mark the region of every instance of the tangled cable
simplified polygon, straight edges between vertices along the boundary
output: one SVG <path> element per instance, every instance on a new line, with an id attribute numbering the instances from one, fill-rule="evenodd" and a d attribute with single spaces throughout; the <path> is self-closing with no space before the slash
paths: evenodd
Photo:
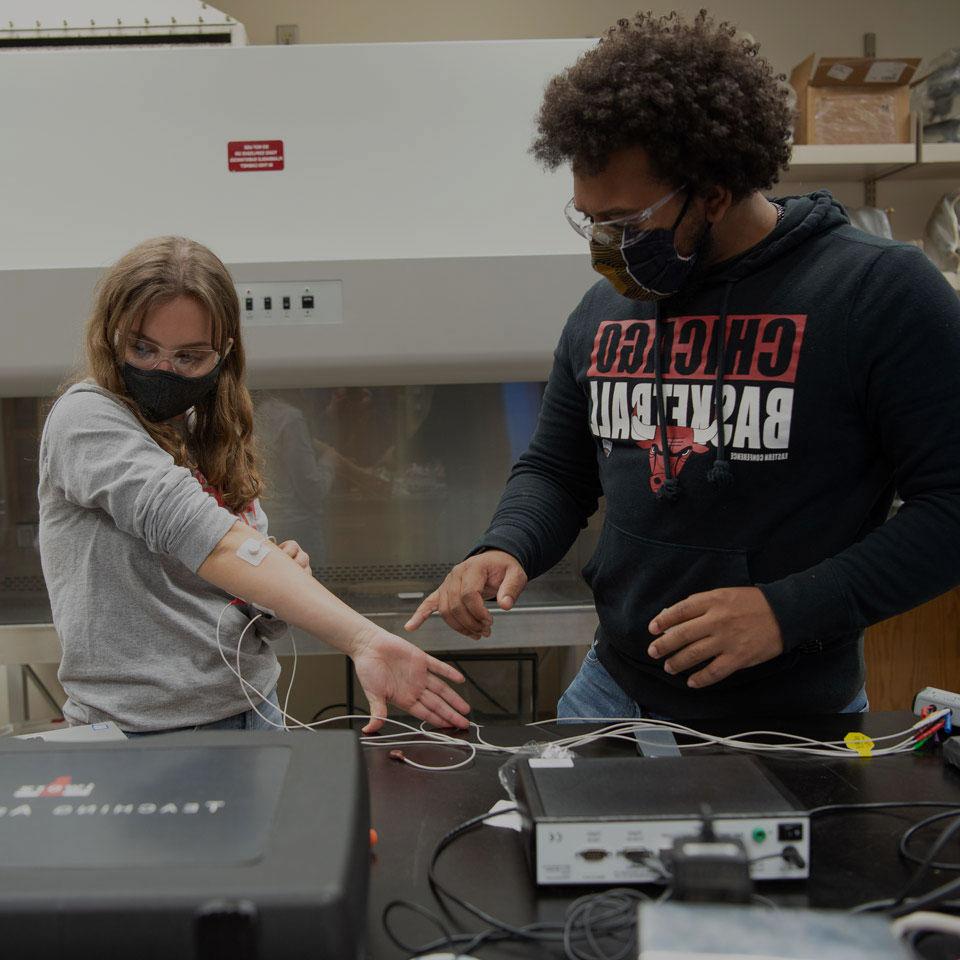
<path id="1" fill-rule="evenodd" d="M 564 718 L 577 722 L 606 724 L 601 729 L 553 740 L 542 747 L 543 756 L 571 757 L 576 749 L 604 740 L 619 740 L 643 745 L 643 730 L 665 730 L 696 741 L 677 745 L 682 751 L 707 746 L 722 746 L 733 751 L 757 753 L 784 752 L 834 758 L 858 759 L 863 754 L 843 740 L 823 741 L 779 731 L 752 731 L 726 736 L 710 735 L 673 721 L 629 718 Z M 480 725 L 470 721 L 470 729 L 477 739 L 471 740 L 389 718 L 378 718 L 403 730 L 396 733 L 359 738 L 365 746 L 391 748 L 395 759 L 409 766 L 428 772 L 448 772 L 468 766 L 480 752 L 507 754 L 531 752 L 531 747 L 500 746 L 484 740 Z M 291 630 L 290 637 L 293 648 L 293 669 L 282 708 L 276 707 L 283 719 L 280 723 L 265 715 L 250 695 L 255 695 L 259 703 L 267 702 L 269 698 L 241 675 L 241 647 L 247 632 L 263 616 L 257 613 L 244 627 L 237 642 L 235 664 L 228 659 L 221 640 L 221 627 L 224 613 L 237 602 L 232 600 L 222 610 L 216 625 L 216 641 L 222 661 L 238 680 L 250 708 L 269 725 L 279 729 L 313 729 L 338 721 L 374 719 L 370 714 L 339 715 L 306 724 L 291 716 L 287 709 L 298 660 L 296 644 Z M 893 734 L 875 737 L 870 742 L 870 756 L 876 757 L 903 754 L 918 748 L 949 720 L 950 710 L 942 709 L 921 718 L 909 727 Z M 425 764 L 408 758 L 399 748 L 424 744 L 436 744 L 468 753 L 462 760 L 447 764 Z M 558 722 L 549 720 L 527 724 L 532 728 Z M 752 738 L 773 739 L 772 743 Z M 883 747 L 875 745 L 895 740 Z"/>
<path id="2" fill-rule="evenodd" d="M 486 924 L 486 928 L 478 933 L 452 933 L 439 916 L 416 903 L 396 899 L 385 906 L 382 915 L 384 928 L 389 938 L 401 949 L 416 957 L 442 948 L 467 955 L 485 944 L 506 940 L 561 945 L 568 960 L 623 960 L 636 950 L 635 941 L 638 903 L 652 899 L 638 890 L 618 888 L 579 898 L 568 905 L 563 922 L 538 922 L 519 926 L 500 919 L 450 890 L 437 876 L 436 867 L 442 852 L 456 840 L 493 817 L 510 810 L 486 813 L 470 819 L 448 831 L 435 846 L 428 869 L 428 882 L 438 901 L 448 900 Z M 412 945 L 401 939 L 390 922 L 392 914 L 399 909 L 407 909 L 431 921 L 443 935 L 427 943 Z"/>

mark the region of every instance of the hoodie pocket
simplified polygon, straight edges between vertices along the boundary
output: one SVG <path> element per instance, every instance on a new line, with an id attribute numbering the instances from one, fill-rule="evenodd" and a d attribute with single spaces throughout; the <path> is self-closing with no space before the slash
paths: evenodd
<path id="1" fill-rule="evenodd" d="M 662 610 L 693 594 L 724 587 L 752 586 L 746 551 L 672 544 L 641 537 L 623 530 L 608 519 L 593 557 L 584 569 L 583 575 L 593 592 L 602 630 L 606 639 L 634 659 L 646 659 L 646 649 L 652 639 L 647 624 Z"/>

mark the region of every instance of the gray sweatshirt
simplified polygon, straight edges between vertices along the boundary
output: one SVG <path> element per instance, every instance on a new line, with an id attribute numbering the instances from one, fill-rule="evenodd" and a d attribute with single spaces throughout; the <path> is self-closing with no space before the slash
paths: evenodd
<path id="1" fill-rule="evenodd" d="M 122 730 L 142 732 L 209 723 L 249 709 L 238 681 L 222 661 L 215 639 L 217 619 L 232 598 L 195 573 L 237 519 L 243 519 L 265 536 L 268 522 L 258 502 L 241 518 L 219 505 L 188 468 L 178 466 L 110 392 L 86 381 L 71 387 L 53 406 L 41 437 L 39 471 L 40 554 L 55 624 L 64 651 L 58 676 L 69 697 L 63 712 L 71 724 L 114 720 Z M 247 632 L 241 652 L 241 674 L 263 693 L 272 692 L 279 674 L 279 664 L 268 643 L 287 628 L 281 621 L 259 621 Z M 229 607 L 223 617 L 220 637 L 231 664 L 235 664 L 238 638 L 254 612 L 244 605 Z"/>

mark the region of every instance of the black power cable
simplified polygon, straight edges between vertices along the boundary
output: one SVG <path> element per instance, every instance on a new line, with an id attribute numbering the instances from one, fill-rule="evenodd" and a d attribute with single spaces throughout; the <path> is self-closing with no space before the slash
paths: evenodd
<path id="1" fill-rule="evenodd" d="M 385 906 L 381 916 L 385 931 L 394 944 L 413 956 L 446 948 L 468 954 L 487 944 L 508 940 L 561 945 L 568 960 L 624 960 L 635 952 L 637 904 L 651 898 L 634 889 L 615 888 L 599 894 L 582 897 L 569 905 L 564 921 L 516 925 L 500 919 L 450 890 L 437 878 L 436 867 L 442 853 L 456 840 L 495 816 L 516 811 L 516 807 L 505 810 L 491 811 L 463 822 L 446 833 L 435 846 L 428 869 L 428 882 L 441 905 L 446 899 L 486 924 L 488 928 L 477 933 L 452 933 L 440 917 L 418 904 L 403 900 L 393 900 Z M 960 830 L 960 803 L 934 801 L 905 801 L 822 805 L 808 811 L 810 816 L 847 812 L 886 812 L 926 807 L 947 809 L 911 826 L 901 836 L 899 846 L 905 858 L 920 865 L 897 897 L 859 905 L 853 912 L 884 909 L 894 918 L 928 906 L 941 905 L 960 892 L 960 877 L 917 897 L 907 900 L 909 892 L 929 869 L 960 869 L 960 863 L 940 863 L 935 858 Z M 390 923 L 390 917 L 397 909 L 407 909 L 432 922 L 443 935 L 421 946 L 410 945 L 397 936 Z M 931 824 L 951 817 L 958 818 L 943 830 L 922 860 L 908 850 L 910 841 L 918 832 Z M 661 899 L 670 896 L 669 887 Z"/>
<path id="2" fill-rule="evenodd" d="M 562 945 L 568 960 L 624 960 L 636 951 L 635 940 L 638 902 L 651 899 L 636 889 L 617 888 L 575 900 L 567 909 L 564 922 L 540 922 L 518 926 L 500 919 L 451 891 L 436 876 L 436 866 L 443 851 L 457 839 L 489 820 L 512 810 L 496 810 L 470 819 L 455 827 L 442 837 L 434 849 L 428 869 L 428 882 L 441 905 L 445 898 L 487 925 L 487 929 L 475 934 L 453 934 L 439 917 L 417 904 L 402 900 L 391 901 L 383 910 L 382 920 L 386 934 L 400 948 L 413 956 L 449 947 L 468 954 L 486 944 L 508 940 Z M 391 926 L 390 917 L 399 908 L 408 909 L 433 922 L 444 936 L 416 947 L 401 940 Z"/>
<path id="3" fill-rule="evenodd" d="M 911 862 L 919 864 L 921 868 L 916 874 L 920 874 L 929 869 L 935 869 L 953 871 L 960 871 L 960 862 L 950 862 L 936 861 L 935 857 L 940 853 L 949 841 L 960 829 L 960 810 L 933 815 L 915 824 L 909 828 L 902 834 L 899 844 L 899 853 L 905 859 Z M 953 822 L 943 829 L 925 857 L 921 858 L 912 853 L 909 849 L 910 842 L 917 833 L 934 823 L 947 818 L 957 818 Z"/>
<path id="4" fill-rule="evenodd" d="M 466 681 L 471 685 L 487 700 L 502 713 L 508 716 L 513 716 L 512 711 L 505 707 L 482 686 L 477 681 L 474 676 L 467 672 L 455 658 L 448 661 L 453 664 L 463 675 Z"/>
<path id="5" fill-rule="evenodd" d="M 382 921 L 385 931 L 390 939 L 398 948 L 411 955 L 418 955 L 445 948 L 450 948 L 452 952 L 458 952 L 454 949 L 459 945 L 459 937 L 451 933 L 440 917 L 417 904 L 408 901 L 394 900 L 386 904 L 382 912 Z M 394 910 L 403 908 L 409 910 L 429 920 L 439 928 L 443 936 L 435 941 L 419 946 L 410 945 L 402 940 L 391 927 L 389 919 Z"/>
<path id="6" fill-rule="evenodd" d="M 313 716 L 311 720 L 311 723 L 319 720 L 323 714 L 330 710 L 337 709 L 347 709 L 347 703 L 333 703 L 325 706 L 319 709 Z"/>
<path id="7" fill-rule="evenodd" d="M 517 811 L 516 806 L 479 815 L 463 822 L 443 836 L 434 849 L 428 868 L 428 881 L 432 891 L 442 904 L 442 896 L 446 898 L 491 927 L 506 933 L 518 939 L 557 942 L 561 934 L 561 924 L 535 925 L 550 927 L 552 935 L 543 935 L 543 930 L 533 931 L 528 927 L 510 924 L 493 916 L 474 904 L 460 897 L 451 891 L 440 882 L 436 874 L 436 865 L 442 852 L 458 838 L 479 826 L 489 819 L 500 814 Z"/>
<path id="8" fill-rule="evenodd" d="M 960 829 L 960 804 L 953 802 L 927 801 L 905 801 L 901 802 L 889 802 L 840 804 L 820 806 L 807 812 L 812 816 L 826 813 L 847 812 L 887 812 L 895 810 L 928 807 L 939 808 L 946 811 L 929 817 L 911 826 L 901 836 L 897 848 L 905 859 L 920 865 L 897 895 L 890 898 L 865 903 L 853 908 L 851 912 L 866 912 L 874 910 L 885 910 L 894 918 L 908 914 L 925 907 L 944 903 L 955 894 L 960 893 L 960 877 L 917 897 L 908 899 L 908 895 L 927 871 L 933 868 L 960 870 L 960 863 L 939 863 L 934 859 Z M 950 817 L 958 817 L 957 821 L 944 829 L 930 848 L 925 858 L 921 859 L 909 851 L 908 846 L 911 839 L 918 832 L 930 824 Z"/>
<path id="9" fill-rule="evenodd" d="M 957 878 L 921 896 L 910 899 L 899 905 L 894 905 L 891 900 L 888 910 L 891 917 L 896 918 L 911 913 L 929 906 L 942 905 L 954 895 L 960 891 L 960 878 Z"/>
<path id="10" fill-rule="evenodd" d="M 953 801 L 894 801 L 892 802 L 877 802 L 836 804 L 824 805 L 810 809 L 807 813 L 811 816 L 839 812 L 865 812 L 928 807 L 960 811 L 960 803 Z"/>

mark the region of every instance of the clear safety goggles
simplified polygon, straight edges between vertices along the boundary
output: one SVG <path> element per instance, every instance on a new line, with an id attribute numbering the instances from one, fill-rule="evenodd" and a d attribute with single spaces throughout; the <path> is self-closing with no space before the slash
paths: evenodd
<path id="1" fill-rule="evenodd" d="M 141 370 L 154 370 L 164 361 L 169 361 L 174 372 L 186 377 L 196 377 L 203 376 L 212 371 L 221 358 L 221 353 L 211 348 L 189 348 L 167 349 L 132 334 L 127 338 L 124 355 L 126 361 Z M 224 356 L 229 352 L 233 341 L 229 340 Z"/>
<path id="2" fill-rule="evenodd" d="M 647 223 L 653 215 L 679 193 L 685 190 L 686 186 L 680 186 L 647 208 L 627 216 L 606 221 L 594 222 L 592 218 L 576 209 L 573 197 L 564 208 L 564 215 L 571 226 L 576 232 L 589 241 L 605 246 L 628 247 L 640 241 L 654 229 Z"/>

